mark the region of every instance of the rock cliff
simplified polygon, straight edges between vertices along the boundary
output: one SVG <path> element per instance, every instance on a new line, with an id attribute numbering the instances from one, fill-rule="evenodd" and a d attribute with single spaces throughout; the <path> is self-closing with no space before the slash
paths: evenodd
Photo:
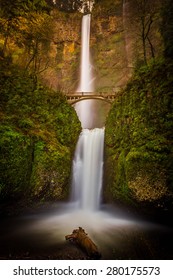
<path id="1" fill-rule="evenodd" d="M 92 13 L 91 28 L 91 41 L 90 39 L 91 54 L 96 80 L 96 91 L 116 91 L 117 89 L 125 84 L 129 76 L 129 71 L 127 63 L 123 23 L 123 10 L 122 1 L 108 1 L 110 2 L 106 7 L 99 4 L 95 5 Z M 77 87 L 79 78 L 80 57 L 81 45 L 81 29 L 82 13 L 66 13 L 55 10 L 52 13 L 54 25 L 54 34 L 49 54 L 50 60 L 50 68 L 45 72 L 43 77 L 47 84 L 55 89 L 59 88 L 65 91 L 75 91 Z"/>

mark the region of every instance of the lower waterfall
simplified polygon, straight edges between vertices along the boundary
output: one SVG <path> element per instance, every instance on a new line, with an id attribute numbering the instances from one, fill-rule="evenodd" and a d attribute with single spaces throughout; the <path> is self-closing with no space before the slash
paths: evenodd
<path id="1" fill-rule="evenodd" d="M 103 161 L 104 139 L 104 128 L 96 128 L 91 130 L 87 129 L 83 129 L 79 138 L 77 145 L 73 162 L 72 175 L 72 198 L 71 196 L 72 201 L 76 202 L 76 208 L 87 211 L 95 211 L 99 209 L 101 192 L 102 187 L 103 171 Z"/>

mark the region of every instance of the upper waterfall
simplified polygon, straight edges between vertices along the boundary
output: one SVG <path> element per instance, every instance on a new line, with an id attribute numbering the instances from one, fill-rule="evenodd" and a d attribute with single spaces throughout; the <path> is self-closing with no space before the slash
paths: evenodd
<path id="1" fill-rule="evenodd" d="M 91 14 L 86 14 L 88 15 L 84 15 L 82 19 L 82 42 L 81 40 L 82 46 L 81 55 L 80 74 L 80 80 L 79 85 L 77 89 L 77 92 L 93 92 L 94 90 L 94 82 L 93 71 L 93 67 L 91 63 L 90 52 L 90 28 L 91 18 Z"/>

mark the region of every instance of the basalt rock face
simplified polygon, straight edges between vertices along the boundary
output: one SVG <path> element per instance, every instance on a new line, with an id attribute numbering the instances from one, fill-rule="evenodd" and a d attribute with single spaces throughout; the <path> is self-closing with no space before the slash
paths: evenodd
<path id="1" fill-rule="evenodd" d="M 117 88 L 123 86 L 127 81 L 129 73 L 127 61 L 123 25 L 123 10 L 122 1 L 108 1 L 107 5 L 103 4 L 96 4 L 92 12 L 91 23 L 91 35 L 90 42 L 92 63 L 94 68 L 95 82 L 96 91 L 116 91 Z M 46 83 L 47 84 L 55 89 L 60 88 L 67 92 L 70 91 L 72 92 L 76 90 L 79 80 L 80 63 L 81 41 L 81 31 L 82 13 L 63 13 L 55 9 L 52 13 L 54 24 L 54 35 L 49 53 L 50 61 L 50 66 L 43 78 Z"/>
<path id="2" fill-rule="evenodd" d="M 141 64 L 145 60 L 158 57 L 163 51 L 161 35 L 159 31 L 160 27 L 159 10 L 160 12 L 160 1 L 157 1 L 157 6 L 154 0 L 152 5 L 146 6 L 146 11 L 143 18 L 144 7 L 137 7 L 135 3 L 140 2 L 135 0 L 128 1 L 112 0 L 107 1 L 103 0 L 95 4 L 91 16 L 91 31 L 90 46 L 92 62 L 95 78 L 95 90 L 98 92 L 115 92 L 125 86 L 132 73 L 134 67 Z M 73 13 L 67 13 L 54 10 L 52 14 L 54 25 L 54 34 L 51 45 L 50 54 L 50 66 L 46 76 L 46 82 L 54 88 L 60 87 L 65 91 L 75 91 L 79 82 L 81 43 L 81 24 L 83 14 L 79 12 Z M 143 35 L 143 25 L 145 25 L 147 31 Z M 144 18 L 144 21 L 140 20 Z"/>
<path id="3" fill-rule="evenodd" d="M 115 92 L 121 87 L 125 85 L 129 77 L 129 73 L 127 57 L 125 42 L 125 35 L 123 21 L 123 8 L 122 1 L 108 1 L 110 2 L 100 5 L 96 5 L 93 11 L 92 19 L 91 34 L 91 48 L 93 56 L 96 78 L 96 90 L 99 92 Z"/>
<path id="4" fill-rule="evenodd" d="M 57 10 L 54 10 L 52 13 L 53 27 L 54 25 L 53 36 L 52 41 L 50 46 L 50 50 L 48 54 L 49 58 L 49 67 L 42 77 L 43 81 L 50 87 L 68 92 L 69 91 L 74 91 L 77 85 L 77 68 L 79 67 L 80 53 L 80 34 L 81 14 L 77 13 L 73 14 L 64 13 Z"/>

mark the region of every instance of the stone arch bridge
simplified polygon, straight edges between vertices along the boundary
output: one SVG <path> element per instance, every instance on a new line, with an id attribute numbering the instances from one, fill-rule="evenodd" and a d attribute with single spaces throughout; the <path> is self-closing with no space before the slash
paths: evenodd
<path id="1" fill-rule="evenodd" d="M 66 93 L 65 95 L 68 102 L 68 103 L 72 105 L 80 101 L 90 99 L 102 100 L 106 102 L 111 103 L 114 101 L 116 96 L 115 93 L 93 93 L 81 92 L 78 92 L 74 93 Z"/>

